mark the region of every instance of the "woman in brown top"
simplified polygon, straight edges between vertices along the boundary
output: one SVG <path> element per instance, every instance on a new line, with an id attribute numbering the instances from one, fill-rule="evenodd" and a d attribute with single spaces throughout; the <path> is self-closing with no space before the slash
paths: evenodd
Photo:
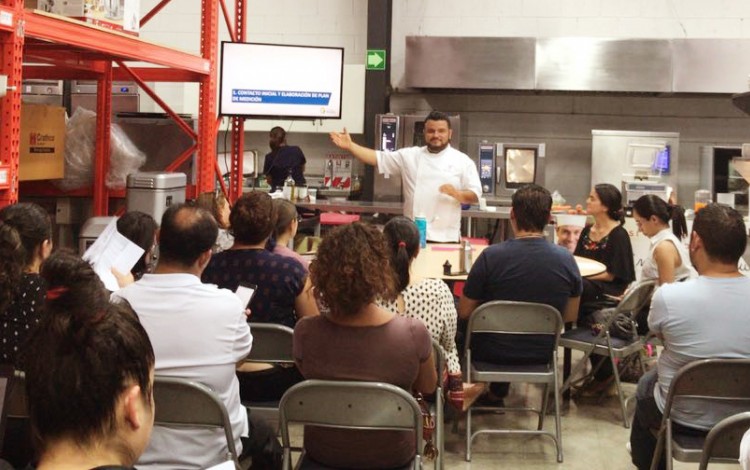
<path id="1" fill-rule="evenodd" d="M 392 271 L 389 267 L 389 255 L 383 235 L 372 226 L 356 223 L 334 229 L 321 243 L 316 260 L 311 265 L 310 272 L 315 295 L 331 312 L 318 317 L 304 318 L 296 324 L 294 336 L 294 357 L 300 372 L 307 379 L 375 381 L 390 383 L 406 390 L 430 393 L 435 390 L 437 380 L 429 332 L 420 320 L 397 315 L 376 305 L 377 297 L 394 298 L 395 286 Z M 340 468 L 395 468 L 405 466 L 415 455 L 413 436 L 408 433 L 387 431 L 355 431 L 306 427 L 304 444 L 308 457 L 324 465 Z"/>

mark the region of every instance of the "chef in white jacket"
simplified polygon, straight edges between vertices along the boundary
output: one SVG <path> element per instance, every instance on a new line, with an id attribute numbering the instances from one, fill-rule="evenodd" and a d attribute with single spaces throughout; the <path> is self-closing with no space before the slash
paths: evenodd
<path id="1" fill-rule="evenodd" d="M 425 118 L 424 133 L 426 146 L 404 148 L 394 151 L 378 151 L 355 144 L 347 131 L 330 133 L 331 140 L 338 147 L 349 152 L 364 163 L 375 166 L 381 174 L 402 176 L 404 196 L 404 215 L 410 218 L 425 217 L 427 221 L 427 240 L 435 242 L 456 242 L 460 240 L 461 205 L 476 203 L 481 194 L 481 185 L 476 165 L 467 155 L 451 147 L 450 143 L 452 132 L 448 116 L 441 112 L 433 111 Z"/>

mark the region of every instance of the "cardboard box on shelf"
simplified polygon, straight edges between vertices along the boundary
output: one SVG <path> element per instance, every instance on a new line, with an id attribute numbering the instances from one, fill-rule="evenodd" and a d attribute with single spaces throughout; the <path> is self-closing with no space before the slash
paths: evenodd
<path id="1" fill-rule="evenodd" d="M 140 9 L 139 0 L 24 0 L 24 7 L 40 10 L 59 15 L 66 16 L 109 29 L 115 30 L 137 35 L 139 31 L 139 22 Z"/>
<path id="2" fill-rule="evenodd" d="M 21 112 L 21 124 L 19 174 L 19 181 L 57 179 L 64 177 L 65 158 L 65 135 L 66 131 L 65 108 L 61 107 L 33 104 L 23 104 Z"/>

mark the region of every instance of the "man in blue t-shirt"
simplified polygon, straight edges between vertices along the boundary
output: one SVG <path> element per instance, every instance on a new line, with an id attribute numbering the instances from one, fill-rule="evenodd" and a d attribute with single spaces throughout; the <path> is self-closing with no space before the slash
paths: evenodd
<path id="1" fill-rule="evenodd" d="M 548 242 L 545 237 L 543 231 L 550 218 L 552 199 L 549 191 L 539 185 L 525 185 L 513 194 L 510 218 L 515 238 L 486 248 L 475 262 L 468 276 L 458 308 L 459 318 L 468 319 L 477 307 L 486 302 L 498 300 L 532 302 L 550 305 L 560 311 L 564 322 L 576 321 L 582 287 L 580 272 L 572 255 L 564 248 Z M 535 337 L 531 335 L 521 342 L 517 337 L 499 334 L 477 334 L 472 337 L 472 359 L 499 364 L 531 364 L 548 362 L 553 341 L 547 336 Z M 491 391 L 498 399 L 507 395 L 508 384 L 492 384 Z"/>
<path id="2" fill-rule="evenodd" d="M 285 180 L 290 174 L 294 180 L 296 186 L 307 184 L 304 176 L 304 172 L 306 161 L 305 157 L 300 147 L 287 145 L 286 138 L 286 131 L 282 128 L 276 125 L 269 133 L 269 145 L 272 151 L 266 155 L 264 161 L 263 173 L 267 182 L 271 187 L 272 192 L 283 187 Z"/>

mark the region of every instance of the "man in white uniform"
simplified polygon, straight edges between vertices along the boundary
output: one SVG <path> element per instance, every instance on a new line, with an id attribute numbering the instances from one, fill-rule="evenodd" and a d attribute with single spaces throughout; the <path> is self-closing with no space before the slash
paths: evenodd
<path id="1" fill-rule="evenodd" d="M 556 244 L 565 248 L 572 254 L 574 253 L 579 239 L 586 222 L 586 215 L 560 214 L 555 215 L 556 221 Z"/>
<path id="2" fill-rule="evenodd" d="M 392 175 L 401 175 L 404 194 L 404 215 L 412 219 L 416 217 L 425 217 L 427 221 L 427 239 L 436 242 L 456 242 L 460 240 L 461 204 L 469 204 L 476 203 L 481 195 L 481 186 L 476 165 L 467 155 L 450 146 L 452 131 L 448 116 L 443 113 L 433 111 L 425 119 L 424 134 L 426 146 L 403 148 L 393 152 L 373 150 L 354 143 L 346 129 L 341 133 L 331 132 L 330 136 L 333 143 L 340 148 L 348 151 L 358 159 L 367 164 L 376 166 L 381 174 Z"/>

